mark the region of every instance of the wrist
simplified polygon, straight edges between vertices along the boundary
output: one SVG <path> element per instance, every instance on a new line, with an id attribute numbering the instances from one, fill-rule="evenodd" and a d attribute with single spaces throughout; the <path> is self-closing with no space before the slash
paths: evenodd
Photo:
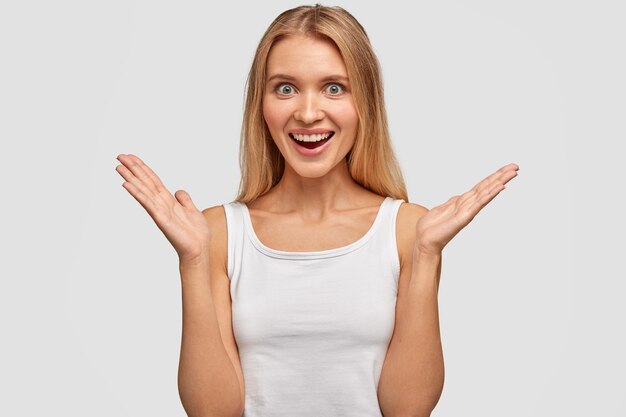
<path id="1" fill-rule="evenodd" d="M 437 294 L 439 285 L 440 273 L 440 268 L 442 256 L 441 252 L 432 252 L 424 251 L 416 246 L 414 249 L 410 286 L 417 291 L 424 294 Z"/>
<path id="2" fill-rule="evenodd" d="M 200 256 L 184 257 L 179 257 L 179 268 L 187 270 L 194 269 L 209 269 L 209 259 L 208 255 L 198 255 Z"/>
<path id="3" fill-rule="evenodd" d="M 413 251 L 413 256 L 415 260 L 430 262 L 436 262 L 438 263 L 441 259 L 442 255 L 442 251 L 431 250 L 427 250 L 415 244 Z"/>

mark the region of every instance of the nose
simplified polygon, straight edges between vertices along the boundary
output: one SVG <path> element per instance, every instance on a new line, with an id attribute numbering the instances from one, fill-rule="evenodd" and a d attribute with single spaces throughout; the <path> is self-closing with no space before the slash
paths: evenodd
<path id="1" fill-rule="evenodd" d="M 305 124 L 311 124 L 324 118 L 324 113 L 320 105 L 320 98 L 316 93 L 302 94 L 293 116 L 295 119 Z"/>

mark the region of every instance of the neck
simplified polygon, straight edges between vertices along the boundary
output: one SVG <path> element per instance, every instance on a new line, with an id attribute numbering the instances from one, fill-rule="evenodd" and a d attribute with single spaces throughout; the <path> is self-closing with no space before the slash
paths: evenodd
<path id="1" fill-rule="evenodd" d="M 271 192 L 272 205 L 280 211 L 300 211 L 305 218 L 318 219 L 324 217 L 329 211 L 352 207 L 359 193 L 363 190 L 352 178 L 349 172 L 346 161 L 344 160 L 322 177 L 312 178 L 303 177 L 286 164 L 282 178 Z"/>

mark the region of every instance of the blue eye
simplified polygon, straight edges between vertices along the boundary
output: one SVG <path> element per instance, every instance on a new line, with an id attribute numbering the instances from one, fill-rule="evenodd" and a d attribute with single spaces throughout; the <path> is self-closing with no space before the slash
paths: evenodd
<path id="1" fill-rule="evenodd" d="M 344 92 L 344 88 L 343 85 L 336 83 L 331 83 L 333 84 L 329 84 L 326 88 L 326 91 L 331 95 L 338 95 Z"/>
<path id="2" fill-rule="evenodd" d="M 276 89 L 276 91 L 280 94 L 285 95 L 289 95 L 293 93 L 294 89 L 291 85 L 287 84 L 280 84 Z"/>

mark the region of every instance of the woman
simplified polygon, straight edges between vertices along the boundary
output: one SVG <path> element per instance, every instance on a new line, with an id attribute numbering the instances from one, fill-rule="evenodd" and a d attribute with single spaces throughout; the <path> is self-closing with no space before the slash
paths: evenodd
<path id="1" fill-rule="evenodd" d="M 126 181 L 122 185 L 148 212 L 179 254 L 183 299 L 183 331 L 178 383 L 182 402 L 189 416 L 429 416 L 441 394 L 445 375 L 439 330 L 437 296 L 443 247 L 517 175 L 518 165 L 506 165 L 467 191 L 430 210 L 410 202 L 389 139 L 379 66 L 362 26 L 345 9 L 316 6 L 301 6 L 284 12 L 269 26 L 258 47 L 249 76 L 241 141 L 242 180 L 237 200 L 199 212 L 185 190 L 170 195 L 154 172 L 135 155 L 119 155 L 117 170 Z"/>

